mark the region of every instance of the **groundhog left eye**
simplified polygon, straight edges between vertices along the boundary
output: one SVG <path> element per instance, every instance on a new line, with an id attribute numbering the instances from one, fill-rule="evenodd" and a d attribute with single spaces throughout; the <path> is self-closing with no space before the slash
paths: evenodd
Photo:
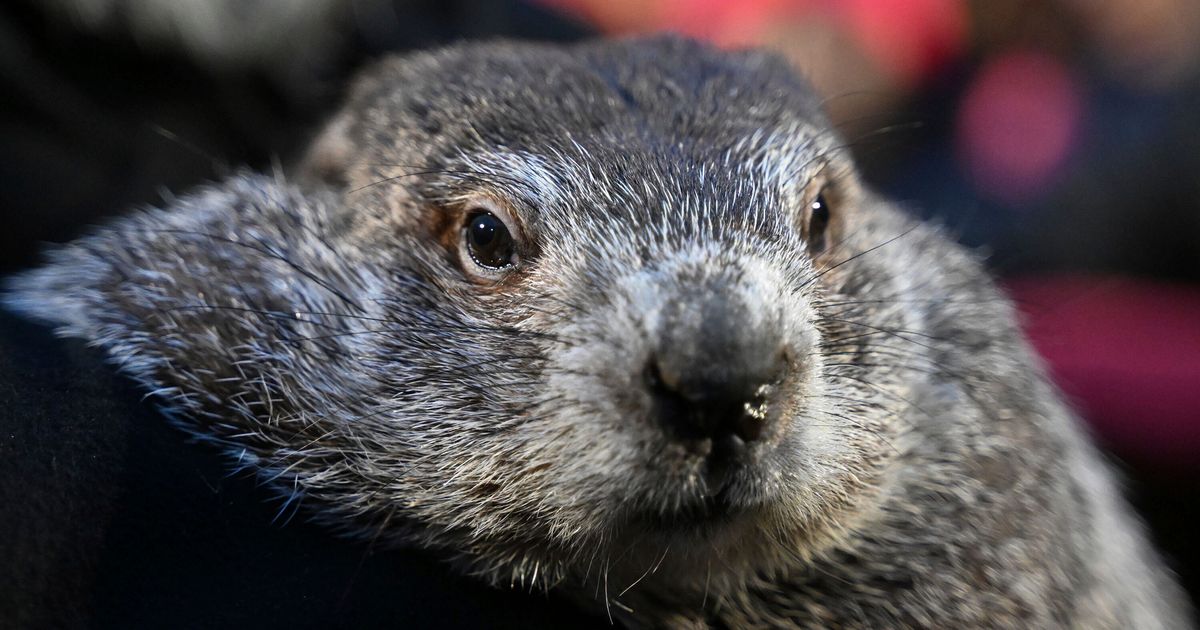
<path id="1" fill-rule="evenodd" d="M 481 210 L 469 214 L 464 229 L 464 235 L 468 251 L 472 259 L 480 266 L 491 269 L 502 269 L 513 265 L 515 261 L 515 242 L 506 225 L 495 215 L 490 212 Z"/>

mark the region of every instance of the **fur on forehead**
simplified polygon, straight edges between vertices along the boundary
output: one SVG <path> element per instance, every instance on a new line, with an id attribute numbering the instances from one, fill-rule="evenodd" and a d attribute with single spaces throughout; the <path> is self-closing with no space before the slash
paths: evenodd
<path id="1" fill-rule="evenodd" d="M 690 40 L 666 36 L 657 38 L 591 43 L 568 47 L 509 42 L 458 45 L 438 51 L 390 59 L 367 73 L 353 100 L 374 111 L 413 115 L 430 131 L 426 118 L 457 131 L 479 132 L 485 140 L 495 138 L 514 147 L 529 134 L 567 129 L 577 132 L 604 130 L 632 114 L 643 120 L 643 130 L 702 131 L 715 140 L 714 131 L 725 130 L 724 139 L 733 142 L 785 115 L 801 115 L 821 124 L 819 98 L 783 59 L 761 51 L 727 52 Z"/>
<path id="2" fill-rule="evenodd" d="M 362 75 L 341 116 L 327 130 L 308 163 L 341 162 L 352 185 L 364 185 L 395 174 L 396 168 L 438 168 L 465 154 L 499 151 L 515 154 L 572 154 L 589 145 L 674 154 L 684 151 L 740 157 L 779 145 L 780 138 L 820 138 L 816 146 L 836 143 L 820 110 L 820 99 L 783 59 L 758 51 L 730 53 L 674 36 L 560 47 L 523 43 L 467 44 L 385 61 Z"/>

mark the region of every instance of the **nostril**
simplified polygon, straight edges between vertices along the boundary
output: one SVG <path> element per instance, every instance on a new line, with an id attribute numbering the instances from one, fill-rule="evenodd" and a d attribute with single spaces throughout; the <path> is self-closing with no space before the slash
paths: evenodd
<path id="1" fill-rule="evenodd" d="M 652 401 L 653 413 L 663 425 L 679 437 L 688 438 L 704 438 L 701 419 L 697 415 L 695 405 L 667 382 L 657 360 L 651 357 L 644 368 L 643 377 Z"/>
<path id="2" fill-rule="evenodd" d="M 780 352 L 771 358 L 755 363 L 745 361 L 686 365 L 681 369 L 664 366 L 658 358 L 652 357 L 643 367 L 643 380 L 652 401 L 653 413 L 670 433 L 682 439 L 712 438 L 717 440 L 734 436 L 747 443 L 761 439 L 769 423 L 768 409 L 772 391 L 785 377 L 789 364 L 785 353 Z"/>

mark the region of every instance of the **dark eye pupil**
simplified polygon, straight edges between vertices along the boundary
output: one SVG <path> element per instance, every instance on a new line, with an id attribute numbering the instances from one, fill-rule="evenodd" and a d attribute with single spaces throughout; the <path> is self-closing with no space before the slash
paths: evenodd
<path id="1" fill-rule="evenodd" d="M 825 236 L 830 218 L 830 209 L 822 193 L 813 202 L 810 209 L 810 216 L 808 230 L 808 239 L 811 250 L 815 253 L 822 252 L 826 246 Z"/>
<path id="2" fill-rule="evenodd" d="M 469 252 L 476 263 L 489 268 L 502 268 L 512 264 L 514 256 L 514 243 L 509 231 L 502 221 L 490 212 L 478 212 L 469 216 L 466 228 L 466 235 Z"/>

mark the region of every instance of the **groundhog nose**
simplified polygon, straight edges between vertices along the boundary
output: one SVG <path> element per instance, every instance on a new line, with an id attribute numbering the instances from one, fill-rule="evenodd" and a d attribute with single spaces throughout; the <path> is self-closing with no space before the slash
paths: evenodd
<path id="1" fill-rule="evenodd" d="M 763 437 L 770 420 L 768 408 L 773 388 L 786 376 L 788 362 L 782 349 L 775 349 L 762 356 L 733 358 L 712 356 L 699 363 L 672 359 L 684 358 L 659 355 L 650 359 L 645 368 L 644 379 L 653 401 L 654 413 L 672 435 L 684 439 L 711 438 L 716 444 L 753 442 Z"/>

